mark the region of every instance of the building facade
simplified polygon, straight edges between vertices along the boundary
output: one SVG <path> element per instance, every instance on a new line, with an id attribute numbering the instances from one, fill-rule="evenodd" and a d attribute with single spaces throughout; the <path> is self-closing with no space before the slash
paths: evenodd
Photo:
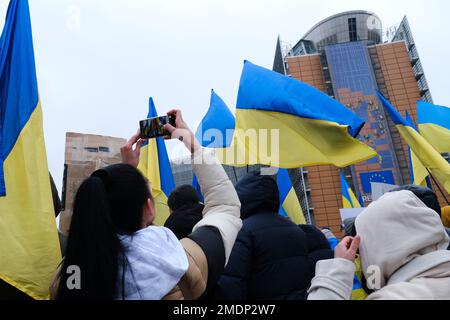
<path id="1" fill-rule="evenodd" d="M 172 160 L 171 165 L 172 171 L 174 178 L 176 187 L 184 185 L 192 185 L 193 179 L 193 173 L 192 166 L 190 162 L 191 161 L 190 157 Z M 232 183 L 234 185 L 248 173 L 257 170 L 261 168 L 261 166 L 257 165 L 241 167 L 235 167 L 223 165 L 224 169 Z"/>
<path id="2" fill-rule="evenodd" d="M 339 235 L 341 221 L 339 210 L 342 206 L 342 198 L 339 173 L 344 173 L 347 181 L 357 196 L 361 195 L 366 206 L 372 201 L 371 181 L 399 185 L 410 184 L 410 177 L 408 147 L 401 138 L 393 123 L 385 113 L 376 93 L 380 90 L 403 115 L 407 111 L 417 123 L 416 103 L 420 99 L 432 102 L 432 98 L 406 16 L 390 41 L 383 42 L 382 22 L 375 14 L 365 11 L 351 11 L 335 15 L 320 22 L 310 30 L 306 34 L 295 46 L 286 48 L 278 39 L 273 70 L 309 84 L 326 93 L 348 107 L 367 122 L 357 138 L 376 150 L 380 156 L 344 169 L 331 166 L 318 166 L 301 169 L 300 177 L 306 187 L 302 190 L 298 187 L 298 193 L 306 192 L 306 201 L 302 202 L 304 212 L 309 211 L 317 227 L 328 226 Z"/>

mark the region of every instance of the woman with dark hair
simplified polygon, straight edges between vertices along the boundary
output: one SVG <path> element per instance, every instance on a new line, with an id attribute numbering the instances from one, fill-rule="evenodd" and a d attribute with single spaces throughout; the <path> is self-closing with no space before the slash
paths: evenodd
<path id="1" fill-rule="evenodd" d="M 52 298 L 61 300 L 90 299 L 156 300 L 161 299 L 197 299 L 207 295 L 210 289 L 216 282 L 223 270 L 242 224 L 240 217 L 240 203 L 233 186 L 217 159 L 202 149 L 185 123 L 179 110 L 174 110 L 168 113 L 176 116 L 176 127 L 165 125 L 173 138 L 179 138 L 192 153 L 193 168 L 205 197 L 205 206 L 202 219 L 195 227 L 191 234 L 180 241 L 169 229 L 153 226 L 156 211 L 147 181 L 137 169 L 142 141 L 137 133 L 122 149 L 123 164 L 114 165 L 97 171 L 82 183 L 75 197 L 72 219 L 65 258 L 56 273 L 50 289 Z M 77 269 L 81 272 L 78 286 L 74 273 Z"/>

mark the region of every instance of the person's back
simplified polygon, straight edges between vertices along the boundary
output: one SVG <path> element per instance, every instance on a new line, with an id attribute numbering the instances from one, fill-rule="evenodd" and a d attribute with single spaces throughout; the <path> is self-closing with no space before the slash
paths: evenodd
<path id="1" fill-rule="evenodd" d="M 272 177 L 266 176 L 261 176 L 258 171 L 250 174 L 237 184 L 236 189 L 241 202 L 241 216 L 243 220 L 243 227 L 239 234 L 232 252 L 229 263 L 217 286 L 215 295 L 216 299 L 229 300 L 254 299 L 262 300 L 269 299 L 305 299 L 307 289 L 314 274 L 316 260 L 332 258 L 332 254 L 325 237 L 313 226 L 298 226 L 278 214 L 279 206 L 279 195 L 276 183 Z"/>

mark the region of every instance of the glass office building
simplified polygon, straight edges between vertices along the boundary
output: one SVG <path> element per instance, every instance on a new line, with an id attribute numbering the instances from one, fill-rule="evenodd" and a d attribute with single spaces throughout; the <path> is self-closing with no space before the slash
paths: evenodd
<path id="1" fill-rule="evenodd" d="M 305 41 L 310 44 L 310 50 L 313 45 L 316 50 L 321 50 L 326 46 L 330 44 L 336 44 L 357 41 L 367 41 L 374 44 L 382 42 L 382 24 L 380 18 L 373 13 L 365 11 L 351 11 L 334 15 L 318 23 L 310 30 L 304 36 L 299 43 L 304 43 Z M 298 44 L 294 48 L 294 54 L 298 46 Z"/>
<path id="2" fill-rule="evenodd" d="M 405 17 L 391 40 L 383 39 L 382 22 L 376 14 L 359 10 L 340 13 L 323 20 L 312 28 L 292 47 L 283 45 L 278 38 L 273 70 L 310 84 L 334 98 L 355 112 L 358 116 L 367 122 L 357 138 L 376 150 L 380 156 L 347 168 L 341 169 L 331 166 L 317 166 L 291 171 L 291 178 L 301 178 L 293 184 L 299 194 L 306 193 L 307 202 L 301 199 L 304 211 L 309 212 L 317 226 L 329 226 L 339 235 L 341 221 L 339 210 L 342 206 L 342 197 L 339 176 L 342 172 L 358 198 L 360 195 L 366 206 L 372 201 L 372 182 L 376 182 L 400 185 L 410 183 L 409 159 L 407 146 L 402 140 L 394 124 L 385 113 L 376 94 L 380 90 L 396 107 L 403 115 L 407 111 L 417 120 L 416 104 L 418 99 L 432 101 L 430 92 L 408 21 Z"/>

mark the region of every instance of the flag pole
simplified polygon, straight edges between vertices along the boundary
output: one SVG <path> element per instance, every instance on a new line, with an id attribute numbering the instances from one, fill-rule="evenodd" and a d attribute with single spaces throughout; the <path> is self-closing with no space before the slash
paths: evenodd
<path id="1" fill-rule="evenodd" d="M 433 181 L 438 188 L 440 192 L 444 198 L 447 203 L 447 205 L 450 205 L 450 203 L 441 187 L 440 186 L 439 184 L 431 173 L 429 169 L 427 167 L 426 169 L 431 177 Z"/>
<path id="2" fill-rule="evenodd" d="M 238 182 L 238 178 L 236 173 L 236 169 L 233 165 L 233 170 L 236 181 L 236 184 Z"/>

